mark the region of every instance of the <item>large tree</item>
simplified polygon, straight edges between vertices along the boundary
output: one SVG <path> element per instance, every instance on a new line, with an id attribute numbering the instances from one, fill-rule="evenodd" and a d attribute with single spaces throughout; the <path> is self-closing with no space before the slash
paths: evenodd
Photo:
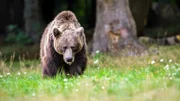
<path id="1" fill-rule="evenodd" d="M 129 4 L 129 0 L 97 0 L 96 19 L 96 25 L 95 32 L 93 38 L 93 53 L 98 50 L 102 51 L 103 52 L 108 52 L 117 54 L 122 53 L 121 55 L 135 55 L 145 53 L 143 52 L 147 49 L 144 46 L 137 41 L 137 33 L 136 24 L 132 15 Z"/>
<path id="2" fill-rule="evenodd" d="M 24 12 L 25 28 L 25 33 L 29 35 L 29 37 L 31 37 L 34 43 L 37 43 L 39 40 L 39 38 L 42 33 L 42 25 L 41 16 L 41 12 L 40 8 L 39 3 L 40 0 L 24 0 L 24 5 L 25 7 Z"/>

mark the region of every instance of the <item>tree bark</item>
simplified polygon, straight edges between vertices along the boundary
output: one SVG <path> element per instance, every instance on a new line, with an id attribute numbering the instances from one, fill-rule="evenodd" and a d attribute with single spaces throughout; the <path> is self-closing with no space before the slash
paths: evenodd
<path id="1" fill-rule="evenodd" d="M 40 36 L 42 32 L 42 28 L 41 15 L 39 4 L 39 0 L 24 0 L 24 8 L 25 6 L 24 12 L 25 28 L 25 33 L 29 35 L 32 39 L 34 43 L 37 43 L 39 40 Z"/>
<path id="2" fill-rule="evenodd" d="M 138 42 L 136 36 L 137 36 L 136 25 L 133 17 L 131 13 L 128 0 L 97 0 L 97 4 L 96 24 L 95 32 L 93 38 L 93 53 L 98 50 L 102 52 L 107 52 L 124 55 L 135 55 L 143 53 L 146 49 L 145 47 Z M 121 50 L 123 49 L 127 51 L 125 51 Z"/>

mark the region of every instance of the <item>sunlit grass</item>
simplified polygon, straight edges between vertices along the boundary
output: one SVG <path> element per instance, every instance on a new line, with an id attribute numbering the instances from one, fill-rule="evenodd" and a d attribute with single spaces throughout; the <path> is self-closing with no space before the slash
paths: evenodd
<path id="1" fill-rule="evenodd" d="M 141 56 L 133 57 L 113 57 L 102 53 L 98 51 L 94 57 L 89 57 L 88 66 L 84 74 L 81 76 L 69 78 L 64 75 L 58 75 L 54 78 L 48 78 L 44 79 L 42 78 L 41 69 L 39 64 L 39 60 L 28 61 L 26 60 L 16 61 L 12 61 L 8 62 L 0 59 L 0 101 L 31 101 L 60 101 L 58 100 L 65 101 L 179 101 L 180 97 L 180 46 L 169 46 L 167 47 L 160 47 L 158 55 Z"/>

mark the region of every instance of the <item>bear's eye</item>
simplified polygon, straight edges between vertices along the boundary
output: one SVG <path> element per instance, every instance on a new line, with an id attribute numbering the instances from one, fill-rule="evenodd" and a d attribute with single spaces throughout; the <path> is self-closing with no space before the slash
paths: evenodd
<path id="1" fill-rule="evenodd" d="M 66 50 L 67 49 L 66 45 L 64 48 L 63 46 L 63 50 Z"/>
<path id="2" fill-rule="evenodd" d="M 55 37 L 57 37 L 62 33 L 56 28 L 54 28 L 53 33 Z"/>
<path id="3" fill-rule="evenodd" d="M 72 52 L 77 52 L 78 50 L 78 48 L 73 46 L 70 48 L 74 51 Z"/>

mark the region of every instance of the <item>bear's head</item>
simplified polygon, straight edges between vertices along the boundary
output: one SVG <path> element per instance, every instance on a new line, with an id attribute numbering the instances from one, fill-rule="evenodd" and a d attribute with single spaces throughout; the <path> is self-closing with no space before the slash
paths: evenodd
<path id="1" fill-rule="evenodd" d="M 66 63 L 70 65 L 74 62 L 75 56 L 78 52 L 82 49 L 84 41 L 83 43 L 83 39 L 84 31 L 83 27 L 78 27 L 80 28 L 74 29 L 69 30 L 61 31 L 57 28 L 54 28 L 53 30 L 53 34 L 54 42 L 53 40 L 54 47 L 56 52 L 64 56 L 63 57 L 63 58 L 65 62 Z"/>

